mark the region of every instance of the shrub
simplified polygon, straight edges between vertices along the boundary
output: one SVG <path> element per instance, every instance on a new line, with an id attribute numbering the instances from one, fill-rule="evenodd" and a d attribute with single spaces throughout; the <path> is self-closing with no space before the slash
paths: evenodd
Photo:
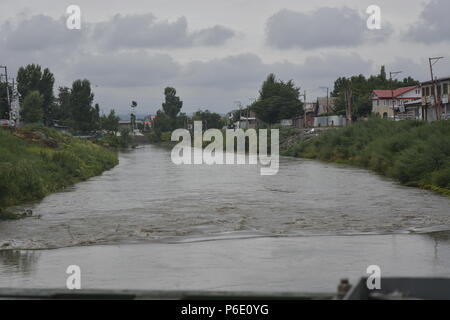
<path id="1" fill-rule="evenodd" d="M 328 161 L 337 161 L 362 166 L 387 176 L 395 178 L 405 185 L 418 186 L 437 186 L 441 188 L 450 188 L 450 121 L 438 121 L 430 123 L 419 121 L 401 121 L 397 122 L 376 118 L 372 118 L 367 121 L 357 122 L 351 126 L 328 130 L 316 138 L 305 140 L 290 146 L 288 150 L 282 150 L 282 154 L 318 159 Z"/>
<path id="2" fill-rule="evenodd" d="M 103 171 L 111 168 L 117 164 L 117 156 L 114 152 L 88 141 L 61 135 L 54 130 L 37 125 L 30 125 L 20 130 L 17 134 L 38 131 L 43 139 L 53 138 L 59 147 L 52 148 L 38 141 L 26 141 L 26 133 L 23 139 L 16 136 L 5 130 L 0 129 L 0 208 L 14 205 L 28 201 L 40 199 L 49 193 L 58 190 L 76 182 L 86 179 Z"/>

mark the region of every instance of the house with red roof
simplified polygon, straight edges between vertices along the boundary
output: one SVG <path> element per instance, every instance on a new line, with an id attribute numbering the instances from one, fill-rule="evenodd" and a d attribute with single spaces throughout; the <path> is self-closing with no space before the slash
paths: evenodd
<path id="1" fill-rule="evenodd" d="M 421 99 L 421 90 L 419 86 L 411 86 L 399 88 L 392 90 L 374 90 L 371 97 L 372 101 L 372 112 L 379 115 L 384 118 L 390 118 L 395 119 L 396 114 L 403 113 L 405 112 L 405 106 L 414 101 Z"/>

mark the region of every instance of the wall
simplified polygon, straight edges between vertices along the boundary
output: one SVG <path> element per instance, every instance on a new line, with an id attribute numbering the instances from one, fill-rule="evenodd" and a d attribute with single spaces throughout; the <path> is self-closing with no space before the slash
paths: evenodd
<path id="1" fill-rule="evenodd" d="M 327 116 L 323 117 L 315 117 L 314 120 L 314 127 L 318 127 L 337 126 L 345 126 L 346 124 L 346 119 L 342 116 Z"/>

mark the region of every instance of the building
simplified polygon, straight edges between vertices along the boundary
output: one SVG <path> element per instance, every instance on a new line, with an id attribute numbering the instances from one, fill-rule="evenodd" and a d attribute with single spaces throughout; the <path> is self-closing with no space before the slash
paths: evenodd
<path id="1" fill-rule="evenodd" d="M 347 123 L 346 118 L 342 116 L 333 115 L 331 116 L 319 116 L 314 118 L 314 122 L 313 126 L 316 127 L 332 127 L 345 126 Z"/>
<path id="2" fill-rule="evenodd" d="M 153 128 L 154 126 L 154 121 L 156 117 L 155 115 L 149 115 L 151 116 L 146 116 L 143 121 L 144 129 L 144 131 L 146 131 Z"/>
<path id="3" fill-rule="evenodd" d="M 238 121 L 234 122 L 234 128 L 239 129 L 256 129 L 258 124 L 258 123 L 255 112 L 251 111 L 247 112 L 243 112 L 241 113 Z"/>
<path id="4" fill-rule="evenodd" d="M 132 120 L 119 120 L 119 130 L 128 129 L 132 130 L 131 121 Z M 135 122 L 137 127 L 143 126 L 145 121 L 138 119 L 137 118 Z"/>
<path id="5" fill-rule="evenodd" d="M 315 107 L 315 111 L 316 115 L 317 115 L 334 112 L 333 111 L 337 102 L 337 98 L 335 97 L 317 97 L 317 102 Z"/>
<path id="6" fill-rule="evenodd" d="M 419 120 L 423 119 L 422 99 L 417 99 L 409 102 L 405 102 L 402 106 L 399 107 L 398 113 L 396 113 L 396 119 L 401 120 Z"/>
<path id="7" fill-rule="evenodd" d="M 401 112 L 404 108 L 405 103 L 415 101 L 421 98 L 421 92 L 419 86 L 409 86 L 391 90 L 374 90 L 371 97 L 372 101 L 372 112 L 379 115 L 384 118 L 390 118 L 394 119 L 397 113 Z"/>
<path id="8" fill-rule="evenodd" d="M 315 102 L 305 102 L 303 106 L 305 112 L 307 116 L 312 116 L 316 115 L 317 111 L 317 103 Z"/>
<path id="9" fill-rule="evenodd" d="M 422 104 L 423 112 L 425 116 L 425 120 L 432 121 L 442 119 L 450 119 L 449 93 L 450 81 L 450 76 L 445 78 L 441 78 L 434 81 L 421 82 L 422 95 L 421 99 Z M 435 100 L 434 95 L 436 95 L 436 103 Z M 435 87 L 435 91 L 432 89 Z"/>

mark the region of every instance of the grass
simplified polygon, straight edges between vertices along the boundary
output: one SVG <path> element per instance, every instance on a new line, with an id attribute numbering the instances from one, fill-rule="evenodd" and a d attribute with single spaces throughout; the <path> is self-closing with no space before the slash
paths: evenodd
<path id="1" fill-rule="evenodd" d="M 16 205 L 31 201 L 40 199 L 53 192 L 60 190 L 77 182 L 85 180 L 115 166 L 119 161 L 116 153 L 103 147 L 86 140 L 63 135 L 54 130 L 38 125 L 29 125 L 14 133 L 0 128 L 0 208 Z"/>
<path id="2" fill-rule="evenodd" d="M 308 158 L 328 161 L 345 163 L 366 168 L 388 177 L 394 178 L 404 185 L 430 189 L 450 196 L 450 121 L 439 121 L 428 123 L 421 121 L 402 121 L 396 122 L 375 118 L 365 121 L 358 122 L 351 126 L 329 130 L 321 134 L 316 138 L 300 141 L 281 151 L 283 155 Z"/>

